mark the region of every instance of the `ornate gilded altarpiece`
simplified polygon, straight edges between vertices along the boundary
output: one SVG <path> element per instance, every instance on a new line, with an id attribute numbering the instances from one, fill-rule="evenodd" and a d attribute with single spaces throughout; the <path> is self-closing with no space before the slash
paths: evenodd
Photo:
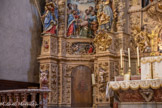
<path id="1" fill-rule="evenodd" d="M 161 24 L 161 5 L 158 6 L 157 2 L 152 4 L 149 4 L 149 7 L 141 8 L 141 0 L 57 0 L 46 0 L 45 10 L 45 14 L 43 14 L 42 18 L 44 29 L 42 35 L 42 48 L 41 53 L 38 59 L 40 63 L 40 81 L 41 87 L 47 86 L 51 90 L 48 102 L 49 106 L 63 106 L 72 107 L 72 94 L 71 89 L 72 85 L 72 72 L 76 67 L 81 66 L 86 66 L 91 70 L 91 74 L 94 74 L 95 84 L 91 84 L 93 92 L 92 93 L 92 100 L 93 98 L 92 106 L 110 106 L 111 100 L 106 98 L 106 82 L 114 80 L 114 76 L 119 75 L 120 65 L 120 50 L 122 47 L 123 51 L 122 53 L 123 59 L 124 71 L 126 72 L 128 69 L 127 49 L 131 47 L 131 54 L 132 74 L 136 74 L 136 46 L 140 47 L 141 54 L 145 51 L 149 53 L 149 48 L 144 45 L 147 41 L 143 43 L 138 38 L 142 38 L 136 34 L 142 31 L 145 36 L 148 32 L 151 40 L 154 34 L 159 34 L 159 37 L 161 37 L 160 32 L 162 31 Z M 45 21 L 48 16 L 48 19 L 50 15 L 51 20 Z M 156 52 L 159 48 L 152 48 Z M 150 43 L 146 44 L 150 46 Z M 159 44 L 158 42 L 153 44 Z M 156 13 L 156 16 L 153 14 Z M 48 24 L 47 22 L 51 22 Z"/>

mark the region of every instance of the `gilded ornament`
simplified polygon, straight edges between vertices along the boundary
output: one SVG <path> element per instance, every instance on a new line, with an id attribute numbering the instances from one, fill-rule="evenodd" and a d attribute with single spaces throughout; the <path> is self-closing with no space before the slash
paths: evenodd
<path id="1" fill-rule="evenodd" d="M 146 30 L 144 31 L 139 28 L 141 27 L 135 26 L 133 28 L 132 34 L 134 38 L 136 44 L 139 48 L 141 53 L 142 52 L 146 52 L 146 49 L 150 47 L 150 44 L 148 34 Z"/>
<path id="2" fill-rule="evenodd" d="M 157 33 L 154 31 L 153 30 L 151 34 L 148 34 L 149 39 L 150 38 L 151 52 L 156 52 L 158 49 L 158 44 L 157 46 L 158 42 L 157 44 L 158 38 L 158 33 Z"/>
<path id="3" fill-rule="evenodd" d="M 112 43 L 112 39 L 111 35 L 110 37 L 108 33 L 104 31 L 100 31 L 97 35 L 96 33 L 96 36 L 94 40 L 94 44 L 95 44 L 97 50 L 101 51 L 105 51 L 109 48 Z"/>

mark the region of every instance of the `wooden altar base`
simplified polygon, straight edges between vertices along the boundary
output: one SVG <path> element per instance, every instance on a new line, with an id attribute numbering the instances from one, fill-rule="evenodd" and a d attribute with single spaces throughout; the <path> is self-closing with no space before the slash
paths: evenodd
<path id="1" fill-rule="evenodd" d="M 162 88 L 158 89 L 154 89 L 148 88 L 150 89 L 146 89 L 130 90 L 131 89 L 127 90 L 121 90 L 115 91 L 115 101 L 113 107 L 114 108 L 162 108 Z"/>
<path id="2" fill-rule="evenodd" d="M 149 88 L 151 89 L 146 89 L 130 90 L 131 89 L 127 90 L 121 90 L 115 91 L 116 96 L 117 94 L 116 99 L 120 102 L 162 102 L 162 88 L 158 89 L 153 89 Z"/>
<path id="3" fill-rule="evenodd" d="M 142 89 L 140 88 L 136 90 L 129 89 L 127 90 L 123 90 L 121 89 L 114 91 L 114 101 L 113 108 L 162 108 L 162 86 L 161 88 L 155 89 L 150 88 L 146 89 Z M 139 80 L 141 79 L 140 75 L 132 75 L 131 78 L 131 80 Z M 124 79 L 124 77 L 122 76 L 116 76 L 115 79 L 117 81 L 123 81 Z"/>
<path id="4" fill-rule="evenodd" d="M 122 103 L 118 103 L 118 107 L 116 108 L 162 108 L 162 103 L 154 102 L 148 102 L 150 103 L 146 102 L 120 102 Z"/>

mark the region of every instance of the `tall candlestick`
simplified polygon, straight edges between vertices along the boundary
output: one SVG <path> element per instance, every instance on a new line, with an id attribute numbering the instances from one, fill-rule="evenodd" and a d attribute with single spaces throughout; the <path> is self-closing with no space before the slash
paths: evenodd
<path id="1" fill-rule="evenodd" d="M 128 48 L 128 56 L 129 68 L 131 67 L 131 64 L 130 61 L 131 63 L 130 58 L 130 48 Z"/>
<path id="2" fill-rule="evenodd" d="M 140 66 L 139 59 L 139 48 L 137 46 L 137 60 L 138 66 Z"/>
<path id="3" fill-rule="evenodd" d="M 120 49 L 120 56 L 121 64 L 121 68 L 123 68 L 122 59 L 122 49 Z"/>
<path id="4" fill-rule="evenodd" d="M 95 83 L 95 78 L 94 74 L 90 74 L 92 75 L 92 85 L 96 84 Z"/>

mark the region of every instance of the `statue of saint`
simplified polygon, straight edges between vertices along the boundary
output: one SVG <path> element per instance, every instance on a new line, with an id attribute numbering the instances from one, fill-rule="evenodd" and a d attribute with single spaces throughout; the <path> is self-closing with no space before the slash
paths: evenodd
<path id="1" fill-rule="evenodd" d="M 54 5 L 50 3 L 46 3 L 45 10 L 45 11 L 41 18 L 42 18 L 43 22 L 44 22 L 43 27 L 43 33 L 57 34 L 56 33 L 57 20 L 54 13 Z"/>
<path id="2" fill-rule="evenodd" d="M 76 32 L 76 20 L 78 16 L 77 17 L 77 12 L 75 10 L 71 10 L 73 11 L 69 14 L 68 19 L 68 24 L 67 33 L 67 37 L 74 36 Z"/>
<path id="3" fill-rule="evenodd" d="M 108 0 L 104 1 L 101 1 L 103 2 L 99 5 L 99 9 L 97 15 L 99 25 L 99 29 L 105 30 L 103 29 L 105 29 L 109 31 L 110 31 L 112 25 L 113 19 L 113 14 L 112 10 L 110 6 L 110 1 Z"/>

